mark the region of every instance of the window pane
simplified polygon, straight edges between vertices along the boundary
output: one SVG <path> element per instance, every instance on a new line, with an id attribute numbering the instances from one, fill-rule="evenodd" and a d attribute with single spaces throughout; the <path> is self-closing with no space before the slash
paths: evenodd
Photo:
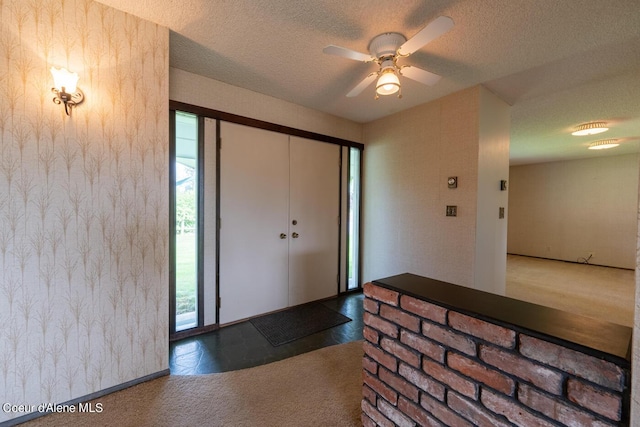
<path id="1" fill-rule="evenodd" d="M 356 148 L 350 148 L 349 175 L 349 192 L 348 235 L 348 289 L 356 289 L 359 285 L 359 224 L 360 220 L 359 216 L 360 196 L 360 159 L 361 151 Z"/>
<path id="2" fill-rule="evenodd" d="M 198 127 L 197 116 L 176 111 L 176 119 L 175 198 L 176 262 L 175 270 L 176 302 L 176 331 L 197 327 L 197 261 L 198 257 L 197 248 L 197 209 L 198 173 L 197 169 L 198 159 Z"/>

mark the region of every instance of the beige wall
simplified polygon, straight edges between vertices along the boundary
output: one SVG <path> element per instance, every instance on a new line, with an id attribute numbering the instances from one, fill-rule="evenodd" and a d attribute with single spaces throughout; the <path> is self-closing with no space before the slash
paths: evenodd
<path id="1" fill-rule="evenodd" d="M 507 224 L 508 214 L 507 210 L 508 192 L 500 190 L 500 180 L 508 180 L 509 166 L 510 124 L 510 106 L 486 89 L 480 87 L 480 110 L 478 160 L 478 183 L 475 258 L 474 287 L 504 296 L 506 289 L 506 264 Z M 500 206 L 505 208 L 504 218 L 499 217 Z"/>
<path id="2" fill-rule="evenodd" d="M 477 86 L 367 124 L 365 126 L 365 143 L 363 239 L 364 253 L 364 282 L 405 272 L 409 272 L 465 286 L 488 286 L 484 280 L 476 283 L 475 276 L 479 185 L 486 186 L 485 181 L 479 179 L 479 153 L 481 121 L 480 102 L 496 102 L 484 88 Z M 445 217 L 446 205 L 458 205 L 458 217 Z M 447 183 L 448 176 L 458 176 L 458 189 L 449 189 Z M 504 141 L 498 138 L 505 163 L 504 168 L 508 167 L 508 151 L 504 152 Z M 487 147 L 491 146 L 489 134 L 499 134 L 486 127 Z"/>
<path id="3" fill-rule="evenodd" d="M 520 254 L 570 261 L 576 261 L 591 252 L 595 254 L 589 262 L 596 264 L 631 269 L 635 268 L 636 253 L 638 169 L 638 154 L 625 155 L 518 166 L 511 167 L 510 172 L 508 244 L 508 253 Z"/>
<path id="4" fill-rule="evenodd" d="M 0 1 L 0 218 L 0 403 L 31 404 L 66 401 L 164 370 L 168 367 L 168 142 L 168 30 L 88 0 Z M 52 79 L 48 69 L 53 65 L 66 67 L 80 74 L 79 85 L 87 99 L 67 118 L 64 108 L 51 102 Z M 0 411 L 0 422 L 23 414 Z"/>
<path id="5" fill-rule="evenodd" d="M 262 94 L 238 87 L 175 68 L 170 68 L 170 99 L 190 104 L 234 114 L 294 128 L 344 139 L 355 142 L 362 142 L 362 124 L 357 123 Z"/>

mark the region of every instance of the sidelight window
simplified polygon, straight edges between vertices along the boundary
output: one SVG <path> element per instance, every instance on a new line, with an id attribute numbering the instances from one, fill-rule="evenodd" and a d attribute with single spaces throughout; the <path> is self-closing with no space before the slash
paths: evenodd
<path id="1" fill-rule="evenodd" d="M 198 200 L 199 179 L 198 162 L 198 119 L 196 115 L 180 112 L 175 112 L 175 148 L 173 162 L 174 169 L 173 190 L 175 252 L 175 257 L 173 273 L 175 296 L 175 332 L 198 326 Z"/>
<path id="2" fill-rule="evenodd" d="M 360 218 L 360 202 L 361 156 L 362 152 L 359 148 L 349 148 L 349 167 L 348 190 L 348 232 L 347 242 L 348 260 L 347 264 L 348 272 L 348 277 L 347 284 L 349 290 L 356 289 L 359 285 L 360 251 L 359 240 Z"/>

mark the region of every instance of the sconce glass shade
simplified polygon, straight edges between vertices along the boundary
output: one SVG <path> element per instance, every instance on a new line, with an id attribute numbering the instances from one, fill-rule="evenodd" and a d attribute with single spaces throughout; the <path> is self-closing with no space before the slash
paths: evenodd
<path id="1" fill-rule="evenodd" d="M 59 91 L 62 92 L 72 93 L 76 92 L 78 77 L 77 73 L 73 73 L 64 68 L 57 69 L 52 66 L 50 70 L 54 80 L 54 88 Z"/>
<path id="2" fill-rule="evenodd" d="M 50 70 L 54 80 L 54 86 L 51 91 L 54 93 L 53 102 L 56 104 L 64 104 L 65 112 L 67 115 L 71 115 L 71 109 L 75 106 L 83 102 L 84 98 L 83 92 L 77 88 L 78 74 L 70 72 L 63 68 L 57 69 L 52 66 Z"/>
<path id="3" fill-rule="evenodd" d="M 585 123 L 578 126 L 574 132 L 572 132 L 572 135 L 577 136 L 593 135 L 607 131 L 609 129 L 604 122 L 588 122 L 590 123 Z"/>
<path id="4" fill-rule="evenodd" d="M 398 77 L 393 69 L 389 69 L 383 70 L 377 82 L 376 87 L 376 91 L 378 95 L 390 95 L 396 93 L 400 88 L 400 83 Z"/>
<path id="5" fill-rule="evenodd" d="M 614 139 L 607 139 L 605 140 L 601 140 L 593 142 L 589 145 L 588 149 L 596 150 L 613 148 L 619 146 L 619 143 Z"/>

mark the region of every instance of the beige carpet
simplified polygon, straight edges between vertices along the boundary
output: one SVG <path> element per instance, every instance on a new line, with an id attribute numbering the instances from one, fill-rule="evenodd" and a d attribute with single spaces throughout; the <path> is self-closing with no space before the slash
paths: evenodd
<path id="1" fill-rule="evenodd" d="M 362 383 L 362 342 L 358 341 L 324 348 L 281 361 L 244 370 L 215 374 L 191 376 L 168 376 L 151 381 L 105 396 L 94 401 L 102 403 L 103 412 L 99 414 L 53 414 L 22 424 L 26 426 L 195 426 L 199 427 L 210 426 L 359 426 Z"/>
<path id="2" fill-rule="evenodd" d="M 635 272 L 631 270 L 573 263 L 513 255 L 508 255 L 507 260 L 506 287 L 506 296 L 574 313 L 631 327 L 633 326 L 635 299 Z"/>

